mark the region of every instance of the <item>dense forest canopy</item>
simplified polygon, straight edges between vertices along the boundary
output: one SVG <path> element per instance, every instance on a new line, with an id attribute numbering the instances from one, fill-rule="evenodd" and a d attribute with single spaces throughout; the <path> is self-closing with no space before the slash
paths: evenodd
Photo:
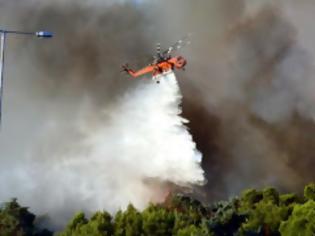
<path id="1" fill-rule="evenodd" d="M 169 196 L 162 204 L 151 204 L 141 212 L 130 204 L 126 210 L 120 210 L 114 216 L 105 211 L 96 212 L 91 217 L 87 217 L 84 212 L 77 212 L 61 232 L 55 232 L 55 235 L 62 236 L 135 236 L 141 235 L 146 236 L 172 236 L 224 236 L 235 235 L 239 236 L 254 235 L 281 235 L 290 236 L 315 234 L 315 184 L 308 184 L 304 190 L 304 195 L 300 196 L 294 193 L 280 194 L 275 188 L 266 188 L 262 190 L 250 189 L 244 190 L 240 196 L 226 201 L 221 201 L 208 205 L 204 205 L 199 201 L 187 196 L 181 195 Z M 3 204 L 0 211 L 0 235 L 37 236 L 46 236 L 53 235 L 53 232 L 46 229 L 39 229 L 36 225 L 36 216 L 29 212 L 27 208 L 19 205 L 15 198 L 11 201 Z"/>

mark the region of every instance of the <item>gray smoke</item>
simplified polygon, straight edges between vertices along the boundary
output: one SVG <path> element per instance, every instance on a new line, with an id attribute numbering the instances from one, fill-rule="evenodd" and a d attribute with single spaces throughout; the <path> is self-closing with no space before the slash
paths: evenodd
<path id="1" fill-rule="evenodd" d="M 209 182 L 205 188 L 206 200 L 232 196 L 247 187 L 262 187 L 268 185 L 276 186 L 283 190 L 300 190 L 305 183 L 314 180 L 313 165 L 313 155 L 315 144 L 312 134 L 314 130 L 314 71 L 312 29 L 308 28 L 314 5 L 311 1 L 296 2 L 290 1 L 233 1 L 233 6 L 231 1 L 202 1 L 197 4 L 185 4 L 185 8 L 177 14 L 172 10 L 164 19 L 168 20 L 175 15 L 179 19 L 169 22 L 167 29 L 187 31 L 193 31 L 193 45 L 187 49 L 190 63 L 186 75 L 187 80 L 180 80 L 184 93 L 184 115 L 191 121 L 190 128 L 197 145 L 204 155 L 204 167 Z M 178 8 L 181 3 L 173 2 Z"/>
<path id="2" fill-rule="evenodd" d="M 184 115 L 191 121 L 189 126 L 198 147 L 204 155 L 203 164 L 209 184 L 203 189 L 205 192 L 204 199 L 208 201 L 237 194 L 244 188 L 272 185 L 284 190 L 300 190 L 304 184 L 314 179 L 312 167 L 315 142 L 311 135 L 314 131 L 314 80 L 313 76 L 314 64 L 313 29 L 309 27 L 314 7 L 314 2 L 307 0 L 297 3 L 293 1 L 213 1 L 192 2 L 174 1 L 170 3 L 165 1 L 154 1 L 155 7 L 151 7 L 155 13 L 154 24 L 156 29 L 161 29 L 160 36 L 166 41 L 171 41 L 179 35 L 188 32 L 192 33 L 192 45 L 182 52 L 188 57 L 188 69 L 181 77 L 180 84 L 183 90 L 184 100 Z M 167 9 L 162 7 L 168 5 Z"/>

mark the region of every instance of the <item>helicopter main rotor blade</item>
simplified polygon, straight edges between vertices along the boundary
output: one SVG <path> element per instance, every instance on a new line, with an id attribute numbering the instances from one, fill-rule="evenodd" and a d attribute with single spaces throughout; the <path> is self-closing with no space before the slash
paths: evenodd
<path id="1" fill-rule="evenodd" d="M 171 46 L 166 50 L 164 51 L 162 55 L 164 56 L 168 56 L 169 55 L 173 52 L 178 50 L 185 46 L 190 44 L 191 42 L 189 40 L 189 36 L 188 36 L 184 37 L 185 38 L 179 40 Z"/>
<path id="2" fill-rule="evenodd" d="M 158 43 L 156 45 L 156 51 L 157 55 L 160 55 L 161 51 L 161 45 L 162 44 Z"/>

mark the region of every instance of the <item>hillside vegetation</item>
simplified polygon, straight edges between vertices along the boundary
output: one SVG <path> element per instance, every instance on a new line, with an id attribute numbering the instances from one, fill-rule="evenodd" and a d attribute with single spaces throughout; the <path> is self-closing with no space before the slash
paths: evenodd
<path id="1" fill-rule="evenodd" d="M 290 236 L 304 235 L 309 236 L 315 235 L 315 184 L 308 184 L 304 190 L 304 195 L 299 196 L 295 194 L 280 194 L 273 188 L 267 188 L 262 190 L 248 189 L 242 192 L 240 196 L 227 201 L 222 201 L 209 205 L 205 205 L 198 201 L 186 196 L 181 195 L 171 196 L 161 204 L 151 204 L 142 211 L 138 211 L 131 203 L 126 210 L 117 212 L 114 216 L 105 211 L 100 211 L 88 218 L 83 212 L 77 212 L 61 232 L 54 232 L 59 236 L 83 236 L 87 235 L 94 236 L 172 236 L 254 236 L 258 235 L 275 236 L 279 235 Z M 37 236 L 46 236 L 54 234 L 47 230 L 40 230 L 34 225 L 35 215 L 29 212 L 27 208 L 20 206 L 15 198 L 10 202 L 3 204 L 0 210 L 0 235 Z"/>

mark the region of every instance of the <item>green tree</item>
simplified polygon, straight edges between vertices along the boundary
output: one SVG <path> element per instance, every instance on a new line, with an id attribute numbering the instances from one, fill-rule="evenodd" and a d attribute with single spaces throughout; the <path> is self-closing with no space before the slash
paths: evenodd
<path id="1" fill-rule="evenodd" d="M 64 231 L 59 233 L 58 235 L 61 236 L 83 236 L 87 235 L 92 236 L 109 236 L 113 234 L 113 227 L 110 214 L 104 211 L 105 212 L 97 212 L 89 219 L 91 220 L 87 220 L 84 213 L 82 212 L 77 213 L 74 217 L 70 222 Z"/>
<path id="2" fill-rule="evenodd" d="M 278 229 L 281 222 L 288 217 L 288 207 L 281 207 L 269 202 L 262 201 L 256 204 L 255 208 L 250 211 L 247 222 L 242 224 L 241 228 L 241 232 L 245 235 L 249 233 L 249 232 L 259 234 L 263 233 L 265 235 L 279 235 Z"/>
<path id="3" fill-rule="evenodd" d="M 171 236 L 172 234 L 173 229 L 175 221 L 175 219 L 174 212 L 164 208 L 162 206 L 158 206 L 154 205 L 151 204 L 148 208 L 144 210 L 142 214 L 143 222 L 143 234 L 146 236 Z"/>
<path id="4" fill-rule="evenodd" d="M 275 188 L 265 188 L 264 190 L 263 188 L 262 195 L 262 200 L 266 202 L 269 202 L 273 204 L 278 205 L 279 203 L 279 194 Z"/>
<path id="5" fill-rule="evenodd" d="M 211 218 L 207 221 L 208 226 L 211 232 L 213 232 L 216 236 L 220 236 L 233 235 L 237 232 L 240 226 L 244 221 L 245 223 L 246 216 L 245 214 L 239 213 L 238 209 L 239 205 L 239 200 L 237 199 L 233 199 L 229 201 L 222 201 L 212 205 L 212 214 Z"/>
<path id="6" fill-rule="evenodd" d="M 193 225 L 188 226 L 179 230 L 178 230 L 176 234 L 173 235 L 177 236 L 214 236 L 214 234 L 210 232 L 206 226 L 203 226 L 206 224 L 202 224 L 202 226 L 200 227 Z"/>
<path id="7" fill-rule="evenodd" d="M 254 189 L 247 189 L 242 192 L 240 200 L 240 207 L 244 209 L 244 210 L 249 209 L 251 209 L 254 205 L 256 203 L 262 200 L 263 196 L 263 195 L 261 192 Z"/>
<path id="8" fill-rule="evenodd" d="M 243 223 L 240 229 L 240 235 L 247 235 L 249 234 L 254 235 L 280 235 L 279 230 L 279 226 L 282 221 L 287 219 L 290 213 L 290 208 L 285 205 L 280 205 L 280 198 L 278 192 L 273 188 L 267 188 L 259 193 L 259 198 L 255 197 L 255 192 L 251 190 L 250 198 L 242 198 L 246 201 L 242 203 L 242 207 L 239 211 L 247 215 L 247 219 L 245 223 Z M 255 201 L 250 200 L 255 198 Z"/>
<path id="9" fill-rule="evenodd" d="M 282 236 L 311 236 L 315 235 L 315 203 L 313 200 L 309 200 L 309 201 L 303 204 L 296 204 L 294 207 L 292 214 L 287 221 L 281 223 L 280 227 L 280 231 Z"/>
<path id="10" fill-rule="evenodd" d="M 303 199 L 302 198 L 297 196 L 296 194 L 291 193 L 289 194 L 284 194 L 280 195 L 279 199 L 280 203 L 280 205 L 285 206 L 289 206 L 293 205 L 297 203 L 303 203 Z"/>
<path id="11" fill-rule="evenodd" d="M 114 224 L 114 235 L 117 236 L 137 236 L 142 234 L 142 215 L 130 204 L 125 212 L 119 211 L 117 213 L 115 217 Z"/>
<path id="12" fill-rule="evenodd" d="M 32 235 L 41 236 L 52 235 L 52 232 L 45 230 L 41 230 L 37 229 L 34 225 L 35 215 L 28 211 L 28 207 L 21 207 L 18 203 L 16 198 L 11 201 L 3 204 L 0 210 L 0 235 L 29 236 L 34 236 Z"/>
<path id="13" fill-rule="evenodd" d="M 32 235 L 33 229 L 33 223 L 35 219 L 35 215 L 29 212 L 28 213 L 28 209 L 19 205 L 16 199 L 14 199 L 10 202 L 5 203 L 3 208 L 1 209 L 0 214 L 0 230 L 5 236 L 5 234 L 9 235 L 11 234 L 22 235 Z"/>
<path id="14" fill-rule="evenodd" d="M 315 202 L 315 185 L 314 183 L 310 183 L 312 184 L 307 184 L 309 185 L 305 186 L 304 190 L 304 194 L 305 198 L 309 199 L 310 200 L 314 200 Z"/>
<path id="15" fill-rule="evenodd" d="M 176 235 L 178 231 L 184 228 L 188 228 L 192 225 L 199 227 L 201 224 L 203 219 L 209 214 L 210 214 L 210 209 L 208 209 L 202 205 L 202 203 L 196 200 L 186 196 L 180 195 L 176 195 L 178 196 L 173 196 L 168 202 L 167 204 L 164 204 L 168 209 L 173 211 L 174 212 L 175 220 L 175 224 L 173 230 L 173 235 Z"/>

